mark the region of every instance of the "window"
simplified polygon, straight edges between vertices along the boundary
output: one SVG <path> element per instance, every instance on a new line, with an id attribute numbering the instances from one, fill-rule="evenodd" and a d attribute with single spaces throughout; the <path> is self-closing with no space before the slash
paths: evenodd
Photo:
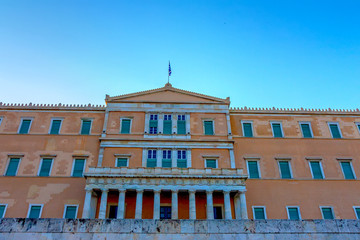
<path id="1" fill-rule="evenodd" d="M 31 126 L 32 120 L 33 119 L 22 119 L 18 132 L 20 134 L 28 134 Z"/>
<path id="2" fill-rule="evenodd" d="M 66 219 L 73 219 L 77 218 L 77 214 L 78 206 L 76 205 L 65 205 L 64 214 L 63 218 L 64 217 Z"/>
<path id="3" fill-rule="evenodd" d="M 223 211 L 222 206 L 214 206 L 213 209 L 214 215 L 214 219 L 223 219 Z"/>
<path id="4" fill-rule="evenodd" d="M 320 161 L 309 161 L 309 163 L 313 179 L 323 179 L 324 177 Z"/>
<path id="5" fill-rule="evenodd" d="M 56 135 L 60 133 L 61 126 L 62 124 L 62 120 L 60 119 L 52 119 L 51 125 L 50 128 L 49 134 L 54 134 Z"/>
<path id="6" fill-rule="evenodd" d="M 215 123 L 211 120 L 207 120 L 203 122 L 204 124 L 204 131 L 205 135 L 214 135 L 214 128 L 213 123 Z"/>
<path id="7" fill-rule="evenodd" d="M 178 150 L 177 153 L 177 167 L 180 168 L 187 168 L 186 150 Z"/>
<path id="8" fill-rule="evenodd" d="M 42 209 L 43 206 L 41 205 L 36 205 L 30 204 L 28 214 L 28 216 L 26 217 L 31 218 L 39 218 L 41 217 Z"/>
<path id="9" fill-rule="evenodd" d="M 0 127 L 2 122 L 2 117 L 0 117 Z"/>
<path id="10" fill-rule="evenodd" d="M 282 179 L 291 179 L 292 177 L 290 165 L 290 162 L 288 161 L 278 161 L 280 171 L 280 175 Z"/>
<path id="11" fill-rule="evenodd" d="M 182 135 L 186 134 L 186 124 L 185 115 L 178 115 L 177 118 L 178 116 L 177 125 L 177 134 L 184 134 Z"/>
<path id="12" fill-rule="evenodd" d="M 4 218 L 5 217 L 5 213 L 7 208 L 7 204 L 0 204 L 0 218 Z"/>
<path id="13" fill-rule="evenodd" d="M 116 161 L 116 167 L 128 167 L 128 158 L 117 158 Z"/>
<path id="14" fill-rule="evenodd" d="M 16 176 L 17 174 L 18 169 L 20 161 L 20 158 L 10 158 L 6 173 L 5 172 L 5 176 Z"/>
<path id="15" fill-rule="evenodd" d="M 287 208 L 288 218 L 288 219 L 293 220 L 299 220 L 301 219 L 299 207 L 295 206 L 294 207 L 292 206 L 287 206 L 289 207 L 285 207 Z"/>
<path id="16" fill-rule="evenodd" d="M 157 150 L 148 150 L 147 166 L 147 167 L 151 167 L 152 168 L 157 166 Z"/>
<path id="17" fill-rule="evenodd" d="M 50 176 L 52 167 L 53 159 L 51 158 L 43 158 L 41 162 L 38 174 L 38 176 L 43 176 L 45 177 Z"/>
<path id="18" fill-rule="evenodd" d="M 158 116 L 159 115 L 153 114 L 150 115 L 149 128 L 149 133 L 152 134 L 157 134 L 158 132 Z"/>
<path id="19" fill-rule="evenodd" d="M 320 207 L 323 219 L 334 219 L 334 216 L 332 207 Z"/>
<path id="20" fill-rule="evenodd" d="M 130 119 L 125 118 L 121 119 L 121 128 L 120 133 L 123 134 L 130 134 L 131 130 L 131 119 Z"/>
<path id="21" fill-rule="evenodd" d="M 162 166 L 164 168 L 171 168 L 172 166 L 172 151 L 170 150 L 163 150 Z"/>
<path id="22" fill-rule="evenodd" d="M 85 164 L 85 159 L 75 159 L 73 164 L 73 168 L 72 175 L 74 177 L 82 177 L 83 175 L 84 168 Z"/>
<path id="23" fill-rule="evenodd" d="M 358 129 L 358 130 L 360 134 L 360 123 L 356 123 L 356 125 Z M 1 123 L 1 118 L 0 120 L 0 125 Z"/>
<path id="24" fill-rule="evenodd" d="M 340 163 L 344 176 L 345 179 L 355 179 L 355 175 L 350 161 L 340 161 Z"/>
<path id="25" fill-rule="evenodd" d="M 82 119 L 81 130 L 80 134 L 83 135 L 90 135 L 92 123 L 92 120 L 86 119 Z"/>
<path id="26" fill-rule="evenodd" d="M 164 116 L 163 125 L 163 134 L 172 134 L 172 115 L 165 114 Z"/>
<path id="27" fill-rule="evenodd" d="M 255 207 L 253 207 L 253 212 L 254 218 L 255 220 L 259 220 L 266 219 L 266 214 L 265 207 L 257 206 Z"/>
<path id="28" fill-rule="evenodd" d="M 279 122 L 271 122 L 272 130 L 273 132 L 273 136 L 276 138 L 283 138 L 282 124 Z"/>
<path id="29" fill-rule="evenodd" d="M 246 137 L 253 137 L 253 135 L 252 122 L 250 121 L 242 121 L 242 126 L 243 136 Z"/>
<path id="30" fill-rule="evenodd" d="M 117 218 L 117 214 L 118 206 L 116 205 L 108 205 L 109 212 L 108 213 L 108 218 L 113 219 Z"/>
<path id="31" fill-rule="evenodd" d="M 249 178 L 254 179 L 259 179 L 260 177 L 260 173 L 258 163 L 258 161 L 247 161 L 248 170 Z"/>
<path id="32" fill-rule="evenodd" d="M 205 159 L 205 167 L 208 168 L 217 168 L 217 160 L 215 159 Z"/>
<path id="33" fill-rule="evenodd" d="M 160 219 L 171 219 L 171 207 L 169 206 L 160 206 Z"/>
<path id="34" fill-rule="evenodd" d="M 359 219 L 360 219 L 360 206 L 356 206 L 352 207 L 354 208 L 356 218 Z M 1 211 L 0 213 L 0 218 L 1 216 Z"/>
<path id="35" fill-rule="evenodd" d="M 329 128 L 332 136 L 334 138 L 342 138 L 341 132 L 339 126 L 339 124 L 337 123 L 328 123 Z"/>
<path id="36" fill-rule="evenodd" d="M 302 134 L 304 138 L 313 138 L 313 136 L 310 122 L 301 122 L 299 123 L 301 128 Z"/>

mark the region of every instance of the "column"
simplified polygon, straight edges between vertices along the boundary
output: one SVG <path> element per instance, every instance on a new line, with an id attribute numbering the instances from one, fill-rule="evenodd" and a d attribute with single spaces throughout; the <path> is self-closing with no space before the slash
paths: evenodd
<path id="1" fill-rule="evenodd" d="M 172 190 L 172 199 L 171 212 L 172 214 L 171 219 L 178 219 L 178 190 Z"/>
<path id="2" fill-rule="evenodd" d="M 161 190 L 154 190 L 154 202 L 153 215 L 153 219 L 160 219 L 160 196 Z"/>
<path id="3" fill-rule="evenodd" d="M 172 151 L 172 165 L 173 169 L 175 167 L 177 167 L 177 151 L 178 150 L 174 149 Z"/>
<path id="4" fill-rule="evenodd" d="M 119 195 L 118 204 L 117 215 L 117 219 L 124 219 L 125 217 L 125 198 L 126 190 L 124 189 L 119 189 Z"/>
<path id="5" fill-rule="evenodd" d="M 224 201 L 225 215 L 225 219 L 232 219 L 231 205 L 230 200 L 230 191 L 223 191 L 224 197 Z"/>
<path id="6" fill-rule="evenodd" d="M 233 149 L 229 149 L 230 162 L 230 166 L 231 168 L 235 168 L 235 161 L 234 150 Z"/>
<path id="7" fill-rule="evenodd" d="M 196 209 L 195 192 L 197 191 L 193 190 L 189 190 L 189 219 L 196 219 Z"/>
<path id="8" fill-rule="evenodd" d="M 163 133 L 163 121 L 164 115 L 163 113 L 159 113 L 158 116 L 158 133 L 164 134 Z"/>
<path id="9" fill-rule="evenodd" d="M 185 115 L 186 125 L 186 134 L 190 133 L 190 126 L 191 128 L 190 123 L 190 113 L 186 113 Z"/>
<path id="10" fill-rule="evenodd" d="M 135 219 L 141 219 L 142 217 L 142 209 L 143 195 L 143 191 L 145 190 L 141 189 L 137 189 L 139 190 L 135 190 L 137 191 L 136 204 Z"/>
<path id="11" fill-rule="evenodd" d="M 177 134 L 177 115 L 179 114 L 175 113 L 173 114 L 172 115 L 172 134 L 175 134 L 173 133 Z"/>
<path id="12" fill-rule="evenodd" d="M 101 197 L 99 213 L 99 219 L 105 219 L 106 217 L 106 213 L 107 203 L 108 191 L 110 190 L 106 189 L 102 189 L 102 193 Z"/>
<path id="13" fill-rule="evenodd" d="M 85 189 L 86 193 L 84 203 L 83 209 L 83 213 L 82 218 L 90 218 L 91 202 L 92 193 L 92 189 L 87 188 Z"/>
<path id="14" fill-rule="evenodd" d="M 246 201 L 245 192 L 247 191 L 243 191 L 241 192 L 240 193 L 240 205 L 241 219 L 248 219 L 247 210 Z"/>
<path id="15" fill-rule="evenodd" d="M 213 201 L 213 191 L 206 191 L 207 199 L 207 206 L 206 208 L 207 212 L 207 219 L 214 219 Z"/>
<path id="16" fill-rule="evenodd" d="M 104 150 L 103 146 L 102 148 L 101 146 L 99 150 L 98 160 L 97 167 L 101 167 L 102 165 Z"/>
<path id="17" fill-rule="evenodd" d="M 150 134 L 149 133 L 149 128 L 150 130 L 149 126 L 149 123 L 150 115 L 151 114 L 147 113 L 145 115 L 145 128 L 144 133 Z"/>
<path id="18" fill-rule="evenodd" d="M 156 167 L 162 167 L 162 157 L 163 157 L 162 153 L 162 149 L 158 149 L 157 152 L 157 157 L 156 162 L 157 160 Z"/>
<path id="19" fill-rule="evenodd" d="M 237 193 L 234 197 L 234 202 L 235 214 L 235 218 L 237 219 L 241 219 L 240 198 L 240 193 Z"/>
<path id="20" fill-rule="evenodd" d="M 147 161 L 147 156 L 148 152 L 146 151 L 149 150 L 145 148 L 143 149 L 142 160 L 142 167 L 146 167 Z"/>
<path id="21" fill-rule="evenodd" d="M 187 168 L 191 168 L 192 166 L 191 151 L 191 149 L 188 149 L 186 154 L 187 154 L 186 158 L 187 156 Z"/>

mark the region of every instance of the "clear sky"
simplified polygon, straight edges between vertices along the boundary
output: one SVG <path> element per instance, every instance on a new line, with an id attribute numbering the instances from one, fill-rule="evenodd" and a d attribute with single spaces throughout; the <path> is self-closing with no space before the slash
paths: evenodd
<path id="1" fill-rule="evenodd" d="M 291 1 L 287 0 L 227 0 L 143 0 L 42 0 L 0 0 L 0 102 L 23 103 L 83 103 L 104 104 L 105 93 L 112 96 L 162 87 L 167 82 L 168 60 L 171 60 L 172 72 L 171 83 L 175 87 L 223 98 L 230 96 L 232 107 L 267 107 L 360 108 L 360 1 L 306 0 Z"/>

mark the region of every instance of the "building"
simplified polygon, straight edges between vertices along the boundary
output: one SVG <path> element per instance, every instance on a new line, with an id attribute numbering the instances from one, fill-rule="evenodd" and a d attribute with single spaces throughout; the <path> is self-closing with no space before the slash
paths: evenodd
<path id="1" fill-rule="evenodd" d="M 297 109 L 264 109 L 230 108 L 230 99 L 217 98 L 175 88 L 167 83 L 163 88 L 112 97 L 106 96 L 106 106 L 50 105 L 21 105 L 0 103 L 0 174 L 0 217 L 13 218 L 21 217 L 40 218 L 104 218 L 173 219 L 352 219 L 360 218 L 360 183 L 356 176 L 360 173 L 360 111 Z"/>

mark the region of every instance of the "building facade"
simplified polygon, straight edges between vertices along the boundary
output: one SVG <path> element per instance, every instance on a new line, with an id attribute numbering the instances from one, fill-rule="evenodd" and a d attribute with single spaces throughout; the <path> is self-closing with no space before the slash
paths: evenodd
<path id="1" fill-rule="evenodd" d="M 360 111 L 292 109 L 266 109 L 230 108 L 230 100 L 213 97 L 178 89 L 166 84 L 163 88 L 112 97 L 106 95 L 106 106 L 50 105 L 24 105 L 0 104 L 0 174 L 0 217 L 61 218 L 209 219 L 356 219 L 360 217 L 360 183 L 356 176 L 360 173 Z"/>

